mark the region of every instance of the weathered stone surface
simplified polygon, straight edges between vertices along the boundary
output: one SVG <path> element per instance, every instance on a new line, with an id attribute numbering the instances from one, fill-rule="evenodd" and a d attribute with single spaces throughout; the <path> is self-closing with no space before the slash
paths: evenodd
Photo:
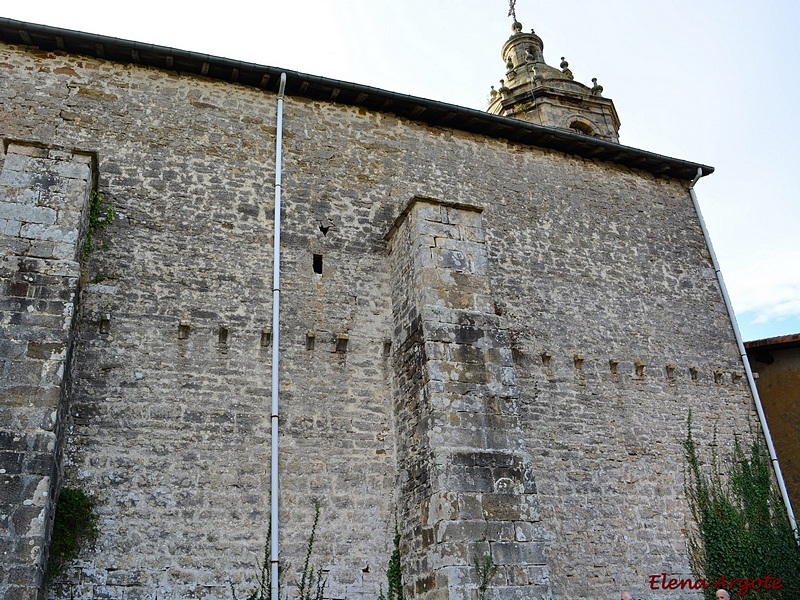
<path id="1" fill-rule="evenodd" d="M 43 442 L 45 431 L 60 430 L 63 424 L 59 419 L 59 402 L 65 392 L 63 385 L 67 368 L 67 353 L 72 341 L 73 302 L 78 290 L 78 268 L 74 260 L 92 174 L 85 157 L 69 152 L 9 142 L 0 177 L 0 215 L 20 223 L 19 227 L 4 226 L 0 238 L 0 254 L 4 259 L 0 274 L 0 285 L 6 292 L 0 324 L 3 335 L 3 367 L 0 379 L 0 407 L 9 418 L 0 419 L 0 442 L 7 450 L 0 452 L 0 503 L 17 548 L 2 561 L 9 575 L 0 580 L 0 596 L 13 597 L 25 590 L 26 598 L 33 598 L 41 591 L 44 554 L 41 549 L 48 543 L 54 487 L 51 477 L 59 470 L 55 444 Z M 30 244 L 18 244 L 24 237 L 37 241 Z M 57 252 L 52 240 L 62 243 Z"/>
<path id="2" fill-rule="evenodd" d="M 497 598 L 600 598 L 643 585 L 649 572 L 689 573 L 681 529 L 688 518 L 680 467 L 687 410 L 692 407 L 698 436 L 710 436 L 715 423 L 722 448 L 751 431 L 752 403 L 743 381 L 714 375 L 742 370 L 686 182 L 341 105 L 289 96 L 286 100 L 283 189 L 281 372 L 281 531 L 288 586 L 301 566 L 315 501 L 323 506 L 316 547 L 334 597 L 377 598 L 398 523 L 408 593 L 427 598 L 459 598 L 476 590 L 475 556 L 493 555 L 505 561 L 490 591 Z M 45 471 L 36 452 L 54 452 L 59 373 L 70 378 L 69 430 L 64 442 L 65 481 L 96 495 L 102 520 L 98 542 L 78 566 L 77 597 L 229 597 L 228 579 L 243 596 L 263 552 L 268 520 L 271 338 L 272 193 L 276 98 L 267 92 L 183 74 L 1 45 L 5 85 L 17 94 L 0 105 L 0 133 L 8 143 L 0 185 L 7 218 L 0 216 L 3 360 L 0 410 L 3 451 L 26 455 L 20 470 Z M 95 235 L 95 250 L 86 263 L 79 306 L 73 303 L 79 280 L 78 255 L 18 236 L 43 200 L 59 230 L 83 232 L 80 203 L 91 187 L 91 152 L 97 156 L 98 188 L 118 214 L 113 224 Z M 3 566 L 0 594 L 15 597 L 9 569 L 41 558 L 15 530 Z M 32 498 L 43 476 L 9 484 L 9 505 Z M 72 340 L 74 364 L 64 354 L 44 345 Z M 398 220 L 414 196 L 438 200 L 418 202 Z M 348 335 L 346 352 L 336 350 L 340 333 Z M 40 388 L 48 406 L 29 402 Z M 29 391 L 15 392 L 11 374 Z"/>
<path id="3" fill-rule="evenodd" d="M 482 231 L 482 219 L 478 212 L 426 199 L 415 199 L 404 212 L 405 220 L 397 223 L 389 244 L 395 267 L 394 296 L 395 316 L 412 312 L 425 314 L 415 334 L 424 340 L 424 357 L 416 366 L 436 387 L 400 389 L 399 403 L 410 407 L 429 402 L 428 418 L 414 426 L 419 436 L 427 438 L 427 447 L 406 446 L 407 432 L 399 431 L 398 457 L 401 469 L 410 468 L 427 476 L 416 478 L 430 483 L 402 506 L 403 524 L 410 529 L 418 524 L 433 527 L 433 536 L 423 537 L 421 545 L 408 546 L 410 568 L 407 574 L 419 597 L 436 598 L 445 586 L 451 598 L 459 597 L 467 589 L 476 589 L 474 543 L 483 539 L 490 549 L 499 544 L 497 552 L 504 564 L 513 563 L 523 570 L 531 556 L 520 551 L 513 557 L 506 548 L 515 535 L 511 522 L 529 522 L 535 513 L 523 502 L 523 465 L 530 463 L 516 412 L 503 421 L 493 414 L 492 397 L 515 382 L 515 376 L 503 377 L 503 370 L 495 368 L 498 361 L 513 372 L 507 335 L 501 330 L 498 316 L 475 311 L 474 294 L 491 294 L 486 268 L 474 273 L 472 280 L 455 277 L 473 264 L 487 264 L 485 243 L 476 241 L 483 236 L 463 234 L 471 226 Z M 428 247 L 415 241 L 425 235 L 436 229 L 435 245 L 448 251 L 433 255 L 433 263 L 428 262 Z M 476 507 L 472 510 L 458 511 L 451 500 L 455 492 L 463 505 Z M 450 310 L 445 321 L 438 318 L 442 312 L 428 308 L 445 306 Z M 408 340 L 401 337 L 394 342 L 408 349 Z M 510 494 L 511 501 L 497 500 L 497 494 Z M 431 570 L 436 576 L 436 586 L 429 585 Z M 399 322 L 395 332 L 410 331 Z M 537 499 L 531 495 L 526 500 L 534 505 Z M 442 223 L 442 215 L 447 213 L 449 223 Z M 459 396 L 473 399 L 464 403 Z M 545 563 L 537 557 L 536 565 Z M 401 417 L 400 427 L 407 426 Z"/>

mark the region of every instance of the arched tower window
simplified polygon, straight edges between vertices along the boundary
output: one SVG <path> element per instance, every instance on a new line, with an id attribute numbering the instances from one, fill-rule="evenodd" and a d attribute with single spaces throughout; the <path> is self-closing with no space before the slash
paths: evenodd
<path id="1" fill-rule="evenodd" d="M 594 135 L 595 133 L 591 126 L 581 121 L 576 120 L 569 124 L 569 128 L 574 131 L 587 135 Z"/>

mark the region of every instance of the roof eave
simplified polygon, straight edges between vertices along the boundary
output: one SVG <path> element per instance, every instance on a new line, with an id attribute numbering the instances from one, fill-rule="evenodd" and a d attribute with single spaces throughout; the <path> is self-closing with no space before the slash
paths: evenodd
<path id="1" fill-rule="evenodd" d="M 714 172 L 713 167 L 668 157 L 580 134 L 547 127 L 512 118 L 494 115 L 487 112 L 343 81 L 267 66 L 177 49 L 8 19 L 0 17 L 0 41 L 10 44 L 32 46 L 45 50 L 87 55 L 119 63 L 136 64 L 208 77 L 276 92 L 280 73 L 287 73 L 286 94 L 349 105 L 390 113 L 412 120 L 502 139 L 517 143 L 555 150 L 595 160 L 611 162 L 658 175 L 689 181 L 695 177 L 699 168 L 704 176 Z"/>

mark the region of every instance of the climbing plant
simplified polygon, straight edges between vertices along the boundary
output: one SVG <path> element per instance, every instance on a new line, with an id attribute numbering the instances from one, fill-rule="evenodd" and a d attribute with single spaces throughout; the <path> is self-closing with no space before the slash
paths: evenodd
<path id="1" fill-rule="evenodd" d="M 85 261 L 94 248 L 94 239 L 96 232 L 112 223 L 115 216 L 115 212 L 113 206 L 109 205 L 103 210 L 103 195 L 93 189 L 90 194 L 87 224 L 82 251 L 82 259 Z"/>
<path id="2" fill-rule="evenodd" d="M 477 556 L 474 557 L 474 566 L 479 579 L 478 592 L 478 600 L 486 600 L 490 582 L 497 573 L 499 569 L 498 565 L 494 563 L 491 554 L 487 554 L 480 558 Z"/>
<path id="3" fill-rule="evenodd" d="M 326 579 L 324 576 L 323 571 L 314 567 L 311 561 L 316 530 L 319 521 L 320 513 L 320 506 L 317 502 L 314 507 L 315 513 L 310 535 L 306 545 L 306 554 L 300 582 L 298 585 L 298 600 L 322 600 L 324 596 L 324 592 L 326 585 Z"/>
<path id="4" fill-rule="evenodd" d="M 378 600 L 404 600 L 402 585 L 402 575 L 400 559 L 400 534 L 396 526 L 393 541 L 393 551 L 389 560 L 386 573 L 387 581 L 387 591 L 385 595 L 381 590 Z"/>
<path id="5" fill-rule="evenodd" d="M 770 463 L 759 436 L 755 436 L 748 452 L 736 441 L 732 462 L 729 466 L 727 477 L 723 477 L 718 456 L 713 454 L 710 474 L 702 470 L 697 446 L 692 434 L 691 411 L 687 421 L 687 436 L 683 445 L 688 466 L 685 482 L 686 491 L 694 523 L 688 534 L 688 550 L 694 576 L 705 581 L 704 597 L 713 600 L 717 587 L 724 587 L 736 594 L 756 600 L 760 598 L 775 600 L 800 598 L 800 548 L 791 527 L 781 498 L 772 479 Z"/>
<path id="6" fill-rule="evenodd" d="M 316 532 L 320 516 L 320 506 L 317 502 L 314 507 L 315 515 L 306 545 L 306 554 L 300 581 L 297 585 L 297 600 L 323 600 L 325 588 L 327 583 L 324 573 L 321 569 L 314 567 L 312 557 Z M 256 583 L 252 587 L 252 592 L 243 600 L 266 600 L 271 598 L 271 546 L 270 542 L 272 525 L 270 520 L 268 527 L 263 556 L 259 569 L 256 575 Z M 233 600 L 238 600 L 233 582 L 229 582 Z M 281 587 L 283 571 L 281 568 L 278 574 L 278 587 Z"/>

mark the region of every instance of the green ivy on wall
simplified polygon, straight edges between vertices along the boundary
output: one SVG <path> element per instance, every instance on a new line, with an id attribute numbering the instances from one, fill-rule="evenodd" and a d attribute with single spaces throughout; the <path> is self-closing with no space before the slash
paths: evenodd
<path id="1" fill-rule="evenodd" d="M 718 457 L 714 454 L 710 473 L 703 472 L 696 443 L 693 437 L 690 411 L 684 448 L 688 467 L 685 486 L 695 526 L 688 534 L 689 557 L 695 577 L 704 579 L 708 586 L 704 591 L 704 597 L 713 600 L 717 587 L 725 587 L 733 592 L 732 597 L 778 600 L 800 598 L 800 548 L 791 527 L 781 498 L 772 479 L 771 466 L 760 436 L 756 436 L 748 453 L 736 440 L 732 462 L 725 479 L 721 472 Z"/>

